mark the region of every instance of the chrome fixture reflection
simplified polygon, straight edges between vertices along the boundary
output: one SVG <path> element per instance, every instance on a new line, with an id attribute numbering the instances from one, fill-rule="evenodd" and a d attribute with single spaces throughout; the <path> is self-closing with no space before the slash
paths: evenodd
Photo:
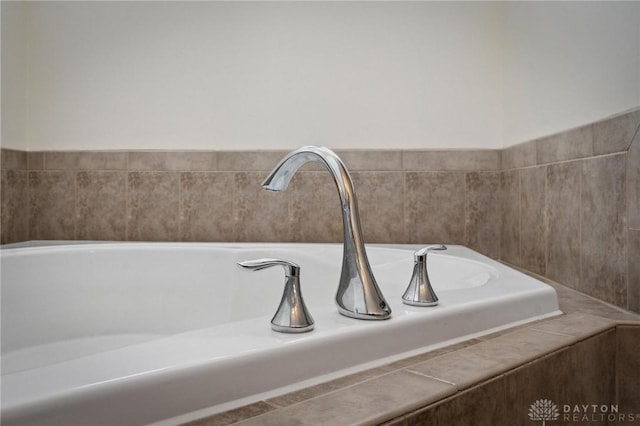
<path id="1" fill-rule="evenodd" d="M 260 259 L 239 262 L 238 265 L 243 268 L 256 271 L 270 267 L 280 265 L 284 267 L 285 271 L 285 285 L 279 307 L 276 312 L 271 321 L 271 326 L 274 331 L 288 333 L 299 333 L 311 331 L 314 327 L 314 322 L 304 302 L 301 291 L 300 282 L 300 267 L 295 263 L 285 260 L 269 258 L 262 258 Z"/>
<path id="2" fill-rule="evenodd" d="M 429 252 L 434 251 L 441 251 L 446 250 L 446 246 L 442 245 L 432 245 L 422 248 L 414 253 L 414 267 L 412 276 L 408 287 L 402 297 L 403 304 L 417 306 L 434 306 L 438 304 L 438 298 L 433 289 L 429 277 L 427 265 L 427 257 Z"/>
<path id="3" fill-rule="evenodd" d="M 331 150 L 325 147 L 315 146 L 304 146 L 288 154 L 274 169 L 263 183 L 264 188 L 271 191 L 284 191 L 295 173 L 302 165 L 308 162 L 318 162 L 324 164 L 331 174 L 338 190 L 343 220 L 343 258 L 341 275 L 336 296 L 336 302 L 339 312 L 346 316 L 359 319 L 386 319 L 390 317 L 391 310 L 376 282 L 369 264 L 362 236 L 355 192 L 351 178 L 342 160 Z"/>

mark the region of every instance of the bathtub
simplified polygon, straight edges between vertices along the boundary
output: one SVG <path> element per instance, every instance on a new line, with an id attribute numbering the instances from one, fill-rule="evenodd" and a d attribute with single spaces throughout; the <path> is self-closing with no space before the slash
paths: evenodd
<path id="1" fill-rule="evenodd" d="M 401 297 L 412 275 L 414 246 L 367 246 L 371 267 L 392 310 L 392 318 L 382 321 L 363 321 L 340 316 L 334 304 L 342 257 L 342 245 L 327 244 L 145 243 L 95 243 L 0 249 L 2 288 L 2 390 L 2 425 L 117 425 L 172 424 L 207 415 L 504 328 L 559 314 L 556 293 L 551 287 L 462 246 L 449 246 L 447 251 L 430 254 L 428 262 L 433 286 L 440 299 L 438 307 L 414 307 L 401 304 Z M 302 295 L 315 321 L 315 330 L 300 335 L 272 332 L 269 322 L 280 300 L 285 279 L 281 267 L 250 273 L 237 267 L 235 262 L 262 257 L 280 257 L 301 265 Z"/>

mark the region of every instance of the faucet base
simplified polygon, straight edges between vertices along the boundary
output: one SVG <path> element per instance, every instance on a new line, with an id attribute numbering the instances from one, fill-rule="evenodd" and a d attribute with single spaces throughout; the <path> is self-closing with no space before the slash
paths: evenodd
<path id="1" fill-rule="evenodd" d="M 341 306 L 337 306 L 337 310 L 341 315 L 352 318 L 362 320 L 385 320 L 391 318 L 391 312 L 390 310 L 379 313 L 380 314 L 374 313 L 362 313 L 350 311 L 340 307 Z"/>

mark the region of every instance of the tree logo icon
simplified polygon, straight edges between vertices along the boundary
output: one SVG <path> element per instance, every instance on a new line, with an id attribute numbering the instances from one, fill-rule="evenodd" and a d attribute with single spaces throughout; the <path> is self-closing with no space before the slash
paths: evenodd
<path id="1" fill-rule="evenodd" d="M 530 405 L 528 414 L 531 421 L 542 421 L 542 426 L 545 426 L 545 421 L 550 421 L 557 420 L 560 414 L 557 407 L 555 403 L 550 400 L 546 399 L 539 399 Z"/>

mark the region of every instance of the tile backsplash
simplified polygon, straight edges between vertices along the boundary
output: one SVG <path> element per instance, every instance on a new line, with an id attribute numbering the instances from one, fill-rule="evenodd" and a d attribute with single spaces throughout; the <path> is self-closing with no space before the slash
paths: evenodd
<path id="1" fill-rule="evenodd" d="M 365 240 L 370 243 L 435 243 L 464 244 L 488 256 L 511 263 L 616 305 L 640 312 L 640 109 L 599 122 L 501 150 L 346 150 L 337 152 L 350 170 L 356 187 Z M 342 226 L 338 197 L 330 175 L 318 164 L 307 164 L 297 173 L 286 193 L 272 193 L 261 189 L 261 182 L 287 151 L 147 151 L 27 152 L 2 149 L 2 202 L 0 237 L 2 244 L 28 240 L 231 241 L 341 242 Z"/>

